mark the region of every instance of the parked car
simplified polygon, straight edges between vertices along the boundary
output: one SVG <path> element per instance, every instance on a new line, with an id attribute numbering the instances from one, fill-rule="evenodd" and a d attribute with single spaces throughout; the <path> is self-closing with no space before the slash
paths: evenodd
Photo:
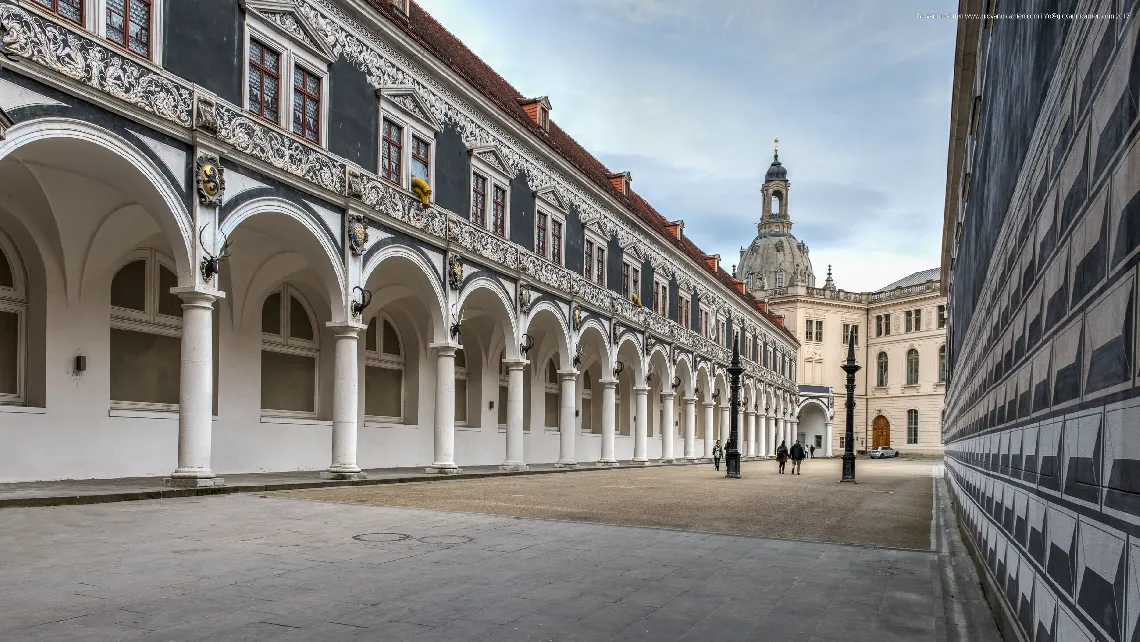
<path id="1" fill-rule="evenodd" d="M 879 446 L 872 449 L 869 453 L 870 458 L 877 458 L 898 457 L 900 452 L 890 447 Z"/>

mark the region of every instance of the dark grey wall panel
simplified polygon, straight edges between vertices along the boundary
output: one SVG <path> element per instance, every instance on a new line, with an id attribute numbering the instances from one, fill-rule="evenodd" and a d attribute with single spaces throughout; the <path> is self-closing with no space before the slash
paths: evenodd
<path id="1" fill-rule="evenodd" d="M 213 92 L 232 103 L 243 106 L 243 31 L 244 17 L 237 0 L 166 0 L 164 7 L 163 66 L 172 72 Z"/>
<path id="2" fill-rule="evenodd" d="M 534 250 L 534 228 L 535 198 L 524 176 L 521 172 L 511 181 L 510 206 L 510 240 L 532 251 Z"/>
<path id="3" fill-rule="evenodd" d="M 607 271 L 607 285 L 609 289 L 620 293 L 622 290 L 622 273 L 623 253 L 616 236 L 610 238 L 608 246 Z"/>
<path id="4" fill-rule="evenodd" d="M 567 213 L 565 235 L 565 249 L 564 266 L 579 274 L 583 274 L 584 248 L 584 227 L 581 223 L 580 215 L 577 207 L 571 206 Z"/>
<path id="5" fill-rule="evenodd" d="M 670 279 L 668 286 L 668 293 L 669 299 L 667 305 L 668 306 L 667 311 L 670 319 L 678 320 L 678 287 L 675 276 Z"/>
<path id="6" fill-rule="evenodd" d="M 466 146 L 454 123 L 447 123 L 436 137 L 435 161 L 436 165 L 435 178 L 436 184 L 432 186 L 436 203 L 466 218 L 470 218 L 470 157 Z"/>
<path id="7" fill-rule="evenodd" d="M 379 109 L 377 97 L 366 76 L 352 64 L 340 58 L 331 66 L 328 80 L 329 86 L 329 106 L 328 147 L 331 152 L 354 162 L 373 173 L 378 172 Z"/>

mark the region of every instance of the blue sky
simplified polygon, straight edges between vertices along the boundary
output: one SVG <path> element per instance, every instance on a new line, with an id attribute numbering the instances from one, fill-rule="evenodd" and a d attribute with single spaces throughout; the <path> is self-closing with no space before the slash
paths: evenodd
<path id="1" fill-rule="evenodd" d="M 773 138 L 780 138 L 780 158 L 791 180 L 788 210 L 795 224 L 792 233 L 809 244 L 819 286 L 832 263 L 839 288 L 873 290 L 915 271 L 938 266 L 944 192 L 955 25 L 951 20 L 919 20 L 916 12 L 954 12 L 955 1 L 927 0 L 918 5 L 886 0 L 812 1 L 716 0 L 419 0 L 420 4 L 526 96 L 550 96 L 553 119 L 614 171 L 632 171 L 633 188 L 669 219 L 685 219 L 685 232 L 707 252 L 720 254 L 726 270 L 738 261 L 740 247 L 754 238 L 761 211 L 760 184 L 771 159 Z"/>

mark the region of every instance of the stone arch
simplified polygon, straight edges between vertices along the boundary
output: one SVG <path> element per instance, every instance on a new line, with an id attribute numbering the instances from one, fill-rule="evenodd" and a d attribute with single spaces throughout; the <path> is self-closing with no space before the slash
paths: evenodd
<path id="1" fill-rule="evenodd" d="M 625 367 L 634 366 L 633 374 L 638 385 L 643 385 L 647 370 L 645 357 L 641 350 L 641 347 L 635 338 L 627 334 L 619 340 L 618 344 L 614 348 L 614 358 L 620 360 L 619 355 L 624 354 L 628 356 L 632 356 L 633 363 L 627 363 L 623 360 Z"/>
<path id="2" fill-rule="evenodd" d="M 513 298 L 509 296 L 502 284 L 495 279 L 485 276 L 479 276 L 472 279 L 463 289 L 458 298 L 456 309 L 462 311 L 471 299 L 489 314 L 505 314 L 505 324 L 498 324 L 493 335 L 501 333 L 503 346 L 508 359 L 520 359 L 522 355 L 518 340 L 520 335 Z"/>
<path id="3" fill-rule="evenodd" d="M 712 382 L 707 363 L 701 363 L 697 368 L 694 379 L 694 392 L 699 389 L 702 393 L 699 395 L 698 402 L 703 403 L 710 403 L 712 400 Z"/>
<path id="4" fill-rule="evenodd" d="M 613 359 L 608 348 L 608 331 L 596 317 L 583 321 L 579 329 L 575 347 L 581 347 L 585 343 L 591 346 L 598 354 L 600 365 L 600 371 L 603 377 L 612 375 Z"/>
<path id="5" fill-rule="evenodd" d="M 436 271 L 423 255 L 406 246 L 398 245 L 390 245 L 372 254 L 362 268 L 361 281 L 367 288 L 381 265 L 387 262 L 394 262 L 400 265 L 406 265 L 416 277 L 411 284 L 404 282 L 397 287 L 420 294 L 419 299 L 429 299 L 424 306 L 432 323 L 430 342 L 445 342 L 448 338 L 448 328 L 444 322 L 447 296 L 443 290 Z"/>
<path id="6" fill-rule="evenodd" d="M 524 319 L 524 327 L 523 332 L 529 332 L 537 319 L 546 330 L 556 328 L 554 335 L 555 345 L 558 358 L 559 368 L 568 369 L 572 366 L 570 347 L 570 332 L 564 317 L 557 305 L 548 300 L 539 302 L 533 306 Z"/>
<path id="7" fill-rule="evenodd" d="M 833 418 L 832 413 L 820 399 L 812 397 L 805 398 L 802 398 L 796 410 L 798 416 L 807 406 L 814 406 L 821 410 L 829 423 Z"/>

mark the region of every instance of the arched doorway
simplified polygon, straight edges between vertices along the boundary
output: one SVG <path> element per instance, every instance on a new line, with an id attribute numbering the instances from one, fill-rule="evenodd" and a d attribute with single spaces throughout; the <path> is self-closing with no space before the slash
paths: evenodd
<path id="1" fill-rule="evenodd" d="M 886 417 L 879 415 L 873 420 L 872 427 L 872 447 L 890 447 L 890 425 L 889 421 Z"/>

